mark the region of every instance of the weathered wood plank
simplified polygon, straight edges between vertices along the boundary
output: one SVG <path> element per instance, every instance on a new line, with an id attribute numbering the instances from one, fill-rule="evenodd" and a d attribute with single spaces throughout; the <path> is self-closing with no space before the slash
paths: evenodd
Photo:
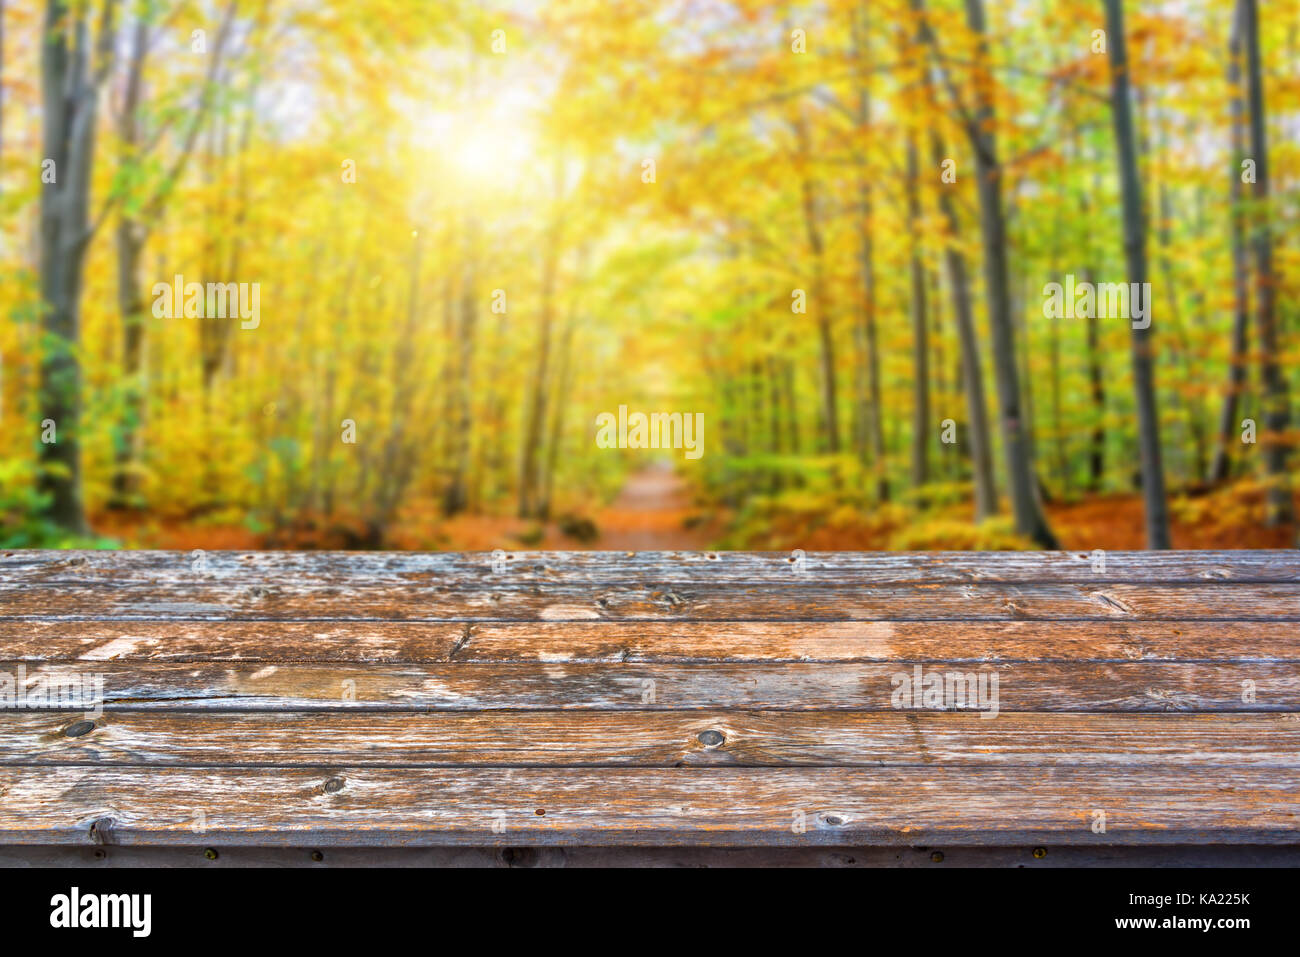
<path id="1" fill-rule="evenodd" d="M 1300 581 L 1300 554 L 1296 550 L 1105 552 L 1104 568 L 1089 552 L 807 552 L 798 566 L 789 552 L 505 552 L 501 572 L 494 572 L 492 553 L 360 552 L 275 552 L 77 551 L 33 550 L 0 553 L 0 580 L 18 583 L 155 583 L 203 578 L 258 582 L 272 576 L 290 578 L 305 584 L 335 584 L 340 580 L 388 585 L 399 584 L 495 585 L 504 583 L 581 582 L 703 583 L 740 582 L 795 584 L 812 579 L 828 583 L 865 584 L 1012 582 L 1073 583 L 1082 584 L 1233 581 L 1263 583 Z"/>
<path id="2" fill-rule="evenodd" d="M 840 846 L 844 845 L 999 844 L 1045 841 L 1066 844 L 1215 843 L 1294 843 L 1300 812 L 1300 770 L 1292 768 L 1183 768 L 1102 772 L 1095 768 L 957 768 L 789 769 L 684 768 L 669 770 L 581 769 L 209 769 L 70 767 L 0 767 L 0 844 L 193 844 L 197 841 L 271 845 L 466 845 L 567 844 Z M 1105 833 L 1094 833 L 1096 812 L 1105 812 Z"/>
<path id="3" fill-rule="evenodd" d="M 328 848 L 232 846 L 221 844 L 216 848 L 197 846 L 0 846 L 0 867 L 157 868 L 195 867 L 224 869 L 253 867 L 302 868 L 593 868 L 727 868 L 739 867 L 860 868 L 923 868 L 1010 867 L 1032 869 L 1095 867 L 1300 867 L 1300 845 L 1219 845 L 1204 847 L 1157 845 L 1115 846 L 1076 846 L 1066 845 L 1003 847 L 956 846 L 930 847 L 508 847 L 332 847 Z"/>
<path id="4" fill-rule="evenodd" d="M 794 585 L 778 589 L 743 583 L 650 587 L 621 584 L 572 584 L 504 585 L 491 589 L 423 585 L 307 585 L 280 579 L 257 584 L 196 581 L 147 585 L 125 584 L 0 584 L 0 616 L 23 619 L 124 618 L 146 620 L 229 620 L 233 619 L 577 621 L 588 620 L 974 620 L 1061 619 L 1300 620 L 1300 583 L 1277 584 L 1111 585 L 1090 587 L 1065 584 Z"/>
<path id="5" fill-rule="evenodd" d="M 1300 552 L 1107 553 L 1103 569 L 1084 553 L 878 555 L 719 553 L 534 553 L 512 555 L 496 570 L 488 554 L 276 553 L 39 553 L 0 555 L 0 687 L 23 686 L 27 711 L 0 711 L 0 841 L 24 843 L 464 846 L 705 845 L 771 845 L 822 855 L 830 847 L 954 844 L 1292 843 L 1300 841 Z M 897 678 L 939 672 L 997 678 L 996 698 L 969 702 L 969 710 L 897 709 Z M 50 679 L 102 679 L 102 696 L 52 712 L 30 697 Z M 1106 831 L 1094 832 L 1094 811 L 1106 811 Z"/>
<path id="6" fill-rule="evenodd" d="M 1095 766 L 1113 774 L 1119 766 L 1300 766 L 1300 714 L 1002 714 L 992 720 L 970 714 L 827 712 L 616 712 L 595 717 L 574 712 L 380 713 L 233 713 L 123 711 L 105 714 L 94 722 L 95 730 L 70 738 L 63 734 L 70 717 L 52 712 L 0 713 L 0 765 L 314 766 L 385 767 L 467 766 L 671 768 L 684 765 L 706 767 L 1046 766 L 1067 765 Z"/>
<path id="7" fill-rule="evenodd" d="M 473 622 L 164 622 L 104 620 L 56 621 L 0 620 L 0 647 L 10 659 L 32 661 L 131 661 L 392 662 L 472 661 L 481 662 L 612 662 L 731 661 L 735 662 L 932 660 L 967 661 L 1120 661 L 1141 659 L 1243 661 L 1300 660 L 1300 627 L 1290 622 L 1089 621 L 929 622 Z"/>
<path id="8" fill-rule="evenodd" d="M 997 675 L 1000 711 L 1221 711 L 1244 712 L 1300 711 L 1300 662 L 1203 663 L 1136 661 L 1115 663 L 905 663 L 897 662 L 680 665 L 639 663 L 607 664 L 565 663 L 334 664 L 190 663 L 62 663 L 25 666 L 25 680 L 49 687 L 85 683 L 100 675 L 105 708 L 253 709 L 522 710 L 669 710 L 734 708 L 784 710 L 891 710 L 897 675 L 912 677 L 918 665 L 928 672 Z M 0 663 L 0 672 L 16 674 L 18 663 Z"/>

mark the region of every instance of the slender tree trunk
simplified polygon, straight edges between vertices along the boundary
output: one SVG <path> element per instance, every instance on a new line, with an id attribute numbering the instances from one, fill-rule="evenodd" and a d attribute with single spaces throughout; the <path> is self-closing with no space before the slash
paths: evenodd
<path id="1" fill-rule="evenodd" d="M 1264 425 L 1261 435 L 1268 486 L 1267 524 L 1273 527 L 1291 522 L 1293 515 L 1288 469 L 1290 412 L 1287 381 L 1279 363 L 1280 338 L 1277 326 L 1276 292 L 1277 278 L 1274 271 L 1270 197 L 1270 177 L 1257 0 L 1241 0 L 1250 114 L 1250 146 L 1256 169 L 1255 193 L 1256 217 L 1254 242 L 1257 322 L 1261 354 L 1261 372 Z"/>
<path id="2" fill-rule="evenodd" d="M 1100 335 L 1100 321 L 1094 308 L 1086 322 L 1089 384 L 1094 416 L 1094 422 L 1090 439 L 1089 466 L 1089 489 L 1095 492 L 1101 489 L 1104 480 L 1106 435 L 1104 422 L 1106 398 L 1104 372 L 1101 358 Z M 1085 272 L 1086 281 L 1093 282 L 1095 277 L 1090 269 Z"/>
<path id="3" fill-rule="evenodd" d="M 816 321 L 820 351 L 823 426 L 826 438 L 827 451 L 833 455 L 841 451 L 836 398 L 837 393 L 834 346 L 831 322 L 831 306 L 825 279 L 825 252 L 814 182 L 808 172 L 801 175 L 802 201 L 806 234 L 813 261 L 813 279 L 809 299 Z M 807 119 L 801 115 L 795 125 L 801 155 L 806 163 L 812 159 Z"/>
<path id="4" fill-rule="evenodd" d="M 913 372 L 912 482 L 914 493 L 918 493 L 930 481 L 929 464 L 930 418 L 929 395 L 929 353 L 925 267 L 921 257 L 917 226 L 913 226 L 910 243 L 910 313 L 913 337 Z M 907 197 L 909 213 L 912 223 L 919 224 L 922 214 L 919 192 L 919 163 L 915 138 L 909 137 L 906 149 L 907 173 Z"/>
<path id="5" fill-rule="evenodd" d="M 464 510 L 468 504 L 468 475 L 471 458 L 471 445 L 473 425 L 473 386 L 472 369 L 477 322 L 478 296 L 476 265 L 478 226 L 471 215 L 467 218 L 465 232 L 466 258 L 461 286 L 460 319 L 457 337 L 460 347 L 455 363 L 454 373 L 455 407 L 452 441 L 451 477 L 444 497 L 443 510 L 449 517 Z"/>
<path id="6" fill-rule="evenodd" d="M 1247 378 L 1250 300 L 1248 255 L 1246 243 L 1243 204 L 1242 162 L 1246 157 L 1241 66 L 1241 8 L 1239 3 L 1235 11 L 1229 50 L 1228 81 L 1231 92 L 1230 104 L 1232 155 L 1230 174 L 1231 203 L 1230 226 L 1235 305 L 1232 331 L 1229 376 L 1219 422 L 1217 446 L 1208 478 L 1211 483 L 1223 483 L 1229 476 L 1232 456 L 1231 449 L 1239 440 L 1238 408 Z"/>
<path id="7" fill-rule="evenodd" d="M 798 418 L 798 410 L 795 390 L 793 361 L 786 359 L 783 364 L 783 387 L 786 410 L 789 441 L 789 448 L 794 455 L 800 455 L 802 451 L 801 435 Z"/>
<path id="8" fill-rule="evenodd" d="M 878 502 L 888 502 L 891 495 L 885 457 L 882 390 L 877 325 L 877 288 L 874 265 L 873 219 L 874 211 L 870 187 L 864 187 L 862 195 L 864 207 L 860 237 L 860 256 L 864 290 L 863 318 L 867 363 L 868 401 L 868 437 L 875 489 L 875 497 Z"/>
<path id="9" fill-rule="evenodd" d="M 92 233 L 89 205 L 99 87 L 107 73 L 112 49 L 114 0 L 104 0 L 98 25 L 98 44 L 92 63 L 91 34 L 84 9 L 73 12 L 64 0 L 47 0 L 41 43 L 41 67 L 44 159 L 54 161 L 52 182 L 42 182 L 40 217 L 40 265 L 45 345 L 41 358 L 38 397 L 42 436 L 53 435 L 41 445 L 39 490 L 48 497 L 47 516 L 67 533 L 82 534 L 86 529 L 80 482 L 79 426 L 81 377 L 79 362 L 80 304 L 86 252 Z"/>
<path id="10" fill-rule="evenodd" d="M 1049 335 L 1049 347 L 1051 390 L 1052 438 L 1057 479 L 1065 495 L 1069 495 L 1071 482 L 1070 467 L 1062 416 L 1062 373 L 1060 319 L 1055 313 L 1050 320 Z M 1066 192 L 1059 173 L 1053 178 L 1056 189 L 1056 200 L 1051 241 L 1052 275 L 1059 275 L 1059 256 L 1061 247 L 1062 217 L 1066 204 Z"/>
<path id="11" fill-rule="evenodd" d="M 505 423 L 506 400 L 503 387 L 506 377 L 505 345 L 508 335 L 508 313 L 495 313 L 496 321 L 492 340 L 486 351 L 490 364 L 487 374 L 480 381 L 486 383 L 482 403 L 486 413 L 481 419 L 472 483 L 468 503 L 470 511 L 481 511 L 481 503 L 508 489 L 506 432 Z"/>
<path id="12" fill-rule="evenodd" d="M 166 202 L 189 162 L 210 109 L 214 89 L 236 13 L 237 0 L 227 0 L 196 107 L 192 112 L 177 154 L 151 197 L 131 197 L 139 202 L 123 203 L 116 231 L 118 303 L 122 324 L 123 414 L 115 429 L 114 463 L 109 507 L 120 508 L 140 504 L 141 492 L 139 478 L 140 434 L 145 412 L 145 390 L 143 362 L 146 311 L 140 283 L 140 265 L 149 236 L 166 208 Z M 148 55 L 152 15 L 146 4 L 136 12 L 119 123 L 119 164 L 125 169 L 140 169 L 157 140 L 146 146 L 140 113 L 144 68 Z M 201 369 L 204 383 L 205 423 L 210 405 L 209 389 L 220 362 L 211 356 L 211 334 L 227 335 L 229 326 L 223 323 L 215 330 L 201 324 Z M 208 241 L 207 252 L 215 254 L 216 240 Z M 248 122 L 241 150 L 246 150 Z M 238 191 L 241 197 L 244 191 L 242 180 Z M 238 222 L 232 232 L 238 237 Z"/>
<path id="13" fill-rule="evenodd" d="M 135 502 L 139 492 L 139 476 L 136 466 L 139 456 L 139 430 L 143 417 L 142 359 L 145 304 L 141 295 L 138 278 L 143 250 L 143 232 L 132 218 L 124 217 L 119 220 L 115 235 L 118 263 L 118 307 L 123 319 L 123 419 L 119 428 L 114 451 L 114 467 L 109 508 L 126 508 Z"/>
<path id="14" fill-rule="evenodd" d="M 540 469 L 543 435 L 547 414 L 546 403 L 554 307 L 554 298 L 562 222 L 558 209 L 554 216 L 543 253 L 543 272 L 541 286 L 541 320 L 536 360 L 532 380 L 531 396 L 521 452 L 518 513 L 520 518 L 534 517 L 540 512 L 541 498 L 541 478 Z"/>
<path id="15" fill-rule="evenodd" d="M 572 341 L 577 321 L 577 305 L 573 304 L 559 343 L 559 356 L 547 446 L 542 497 L 539 509 L 539 517 L 543 520 L 549 519 L 553 504 L 554 481 L 571 387 L 571 363 Z"/>
<path id="16" fill-rule="evenodd" d="M 1142 290 L 1148 280 L 1146 248 L 1146 225 L 1139 177 L 1130 88 L 1126 38 L 1121 0 L 1105 0 L 1111 68 L 1111 97 L 1123 201 L 1124 243 L 1129 283 Z M 1159 432 L 1150 328 L 1131 328 L 1132 357 L 1139 424 L 1139 439 L 1147 544 L 1151 549 L 1165 549 L 1171 546 Z"/>
<path id="17" fill-rule="evenodd" d="M 1183 372 L 1185 382 L 1190 385 L 1196 381 L 1199 371 L 1194 359 L 1192 343 L 1182 311 L 1179 292 L 1184 284 L 1175 271 L 1171 255 L 1174 209 L 1165 169 L 1160 165 L 1157 207 L 1159 225 L 1156 231 L 1162 280 L 1167 293 L 1170 312 L 1170 323 L 1177 345 L 1177 353 Z M 1193 481 L 1199 482 L 1207 472 L 1207 437 L 1208 427 L 1204 419 L 1204 405 L 1200 397 L 1193 392 L 1186 395 L 1180 404 L 1185 411 L 1187 425 L 1193 444 L 1193 467 L 1190 471 Z M 1164 156 L 1169 146 L 1164 123 L 1159 120 L 1160 112 L 1155 109 L 1158 155 Z"/>
<path id="18" fill-rule="evenodd" d="M 865 449 L 869 450 L 869 458 L 874 480 L 874 493 L 877 502 L 887 502 L 891 495 L 885 464 L 881 378 L 876 316 L 877 306 L 877 288 L 874 251 L 874 199 L 869 173 L 865 168 L 865 157 L 861 157 L 858 183 L 860 207 L 858 219 L 858 248 L 862 295 L 859 330 L 865 361 Z M 858 115 L 859 131 L 864 137 L 871 127 L 871 100 L 869 84 L 870 39 L 869 26 L 864 15 L 854 10 L 853 31 L 854 56 L 862 71 L 863 79 L 858 89 Z"/>
<path id="19" fill-rule="evenodd" d="M 205 176 L 213 198 L 205 212 L 207 218 L 201 262 L 203 282 L 225 281 L 223 246 L 226 242 L 224 214 L 227 197 L 225 191 L 214 187 L 224 179 L 229 152 L 226 131 L 227 117 L 221 114 L 211 128 L 209 154 L 205 158 Z M 226 340 L 233 324 L 232 320 L 206 315 L 199 319 L 200 363 L 205 402 L 209 402 L 215 379 L 224 361 Z"/>
<path id="20" fill-rule="evenodd" d="M 965 395 L 968 422 L 967 437 L 973 474 L 976 520 L 981 522 L 997 513 L 997 499 L 984 383 L 970 292 L 970 281 L 966 262 L 955 242 L 960 227 L 955 207 L 948 189 L 940 187 L 940 208 L 948 227 L 948 240 L 945 244 L 945 261 L 960 345 L 960 376 Z M 945 157 L 945 149 L 936 135 L 932 140 L 934 161 L 937 167 Z"/>
<path id="21" fill-rule="evenodd" d="M 989 72 L 986 24 L 982 0 L 965 0 L 969 28 L 978 36 L 976 93 L 979 105 L 973 121 L 967 127 L 976 159 L 977 190 L 980 207 L 986 293 L 993 344 L 993 360 L 1010 496 L 1017 532 L 1047 549 L 1059 547 L 1045 516 L 1039 500 L 1031 448 L 1022 409 L 1007 256 L 1007 235 L 1002 193 L 1002 170 L 996 147 L 994 107 L 991 96 L 991 76 Z"/>
<path id="22" fill-rule="evenodd" d="M 779 492 L 785 487 L 785 464 L 781 460 L 784 454 L 784 443 L 783 424 L 781 419 L 782 405 L 779 368 L 776 358 L 769 352 L 764 359 L 764 376 L 767 392 L 767 405 L 769 421 L 769 428 L 772 438 L 771 450 L 777 461 L 772 475 L 771 492 Z"/>
<path id="23" fill-rule="evenodd" d="M 1105 378 L 1100 339 L 1100 321 L 1094 308 L 1086 321 L 1086 331 L 1089 389 L 1092 405 L 1093 423 L 1090 437 L 1088 461 L 1088 487 L 1091 492 L 1099 491 L 1104 484 L 1105 468 L 1106 432 L 1105 428 L 1106 398 Z M 1083 274 L 1086 281 L 1095 286 L 1096 277 L 1093 265 L 1096 261 L 1092 231 L 1089 231 L 1085 243 L 1087 258 Z M 1092 222 L 1092 206 L 1087 188 L 1080 190 L 1081 220 L 1086 223 Z M 1094 172 L 1092 193 L 1100 194 L 1100 175 Z"/>
<path id="24" fill-rule="evenodd" d="M 411 373 L 423 312 L 421 289 L 421 270 L 423 238 L 417 230 L 412 238 L 408 294 L 405 329 L 392 350 L 391 376 L 394 386 L 390 400 L 388 434 L 384 444 L 383 463 L 367 524 L 367 539 L 377 546 L 381 545 L 396 516 L 401 500 L 413 476 L 420 442 L 410 435 L 412 417 L 408 413 L 414 404 L 416 379 Z"/>
<path id="25" fill-rule="evenodd" d="M 342 427 L 341 419 L 336 416 L 340 410 L 336 400 L 338 381 L 338 359 L 335 350 L 321 348 L 320 352 L 329 364 L 324 379 L 324 387 L 321 399 L 323 410 L 319 431 L 320 443 L 315 450 L 316 464 L 314 469 L 321 477 L 321 493 L 317 508 L 325 517 L 332 518 L 335 510 L 335 493 L 337 474 L 334 452 L 339 444 L 339 431 Z M 365 245 L 365 234 L 363 230 L 357 241 L 357 254 L 353 255 L 342 287 L 331 310 L 333 335 L 342 342 L 345 329 L 349 328 L 352 312 L 352 296 L 360 261 L 360 251 Z M 340 255 L 346 255 L 345 249 Z"/>
<path id="26" fill-rule="evenodd" d="M 454 430 L 452 423 L 455 417 L 457 391 L 454 385 L 456 381 L 456 328 L 458 299 L 457 294 L 455 270 L 449 266 L 444 273 L 442 296 L 442 341 L 445 345 L 443 351 L 439 379 L 443 385 L 440 418 L 443 426 L 438 447 L 438 459 L 441 470 L 450 477 L 453 458 Z M 446 241 L 449 249 L 454 245 L 455 233 L 454 225 L 449 229 Z"/>
<path id="27" fill-rule="evenodd" d="M 117 255 L 117 297 L 123 332 L 122 372 L 123 380 L 123 416 L 116 434 L 110 508 L 124 508 L 132 504 L 140 489 L 135 465 L 138 460 L 138 435 L 143 412 L 143 391 L 141 379 L 141 364 L 145 308 L 140 289 L 139 274 L 146 236 L 145 228 L 133 214 L 124 209 L 119 217 L 115 236 Z M 149 20 L 140 14 L 135 21 L 118 128 L 120 165 L 127 166 L 138 162 L 140 146 L 139 110 L 142 96 L 143 71 L 148 45 Z"/>

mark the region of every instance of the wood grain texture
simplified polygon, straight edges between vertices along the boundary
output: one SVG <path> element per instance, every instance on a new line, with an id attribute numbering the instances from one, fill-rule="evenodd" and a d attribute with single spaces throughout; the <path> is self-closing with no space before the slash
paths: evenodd
<path id="1" fill-rule="evenodd" d="M 1153 868 L 1300 867 L 1300 847 L 1283 845 L 1217 845 L 1207 846 L 1135 845 L 987 847 L 983 846 L 901 847 L 627 847 L 522 846 L 476 847 L 292 847 L 231 846 L 217 842 L 217 846 L 122 846 L 36 845 L 0 846 L 0 867 L 153 868 L 456 868 L 546 869 L 565 868 L 902 868 L 906 869 L 997 868 L 1047 869 L 1089 867 Z"/>
<path id="2" fill-rule="evenodd" d="M 1057 766 L 1131 767 L 1157 764 L 1236 767 L 1294 765 L 1300 752 L 1300 714 L 1000 714 L 995 720 L 963 713 L 759 712 L 734 710 L 701 712 L 617 712 L 595 716 L 570 712 L 510 713 L 491 711 L 464 713 L 235 713 L 122 711 L 102 715 L 91 732 L 71 738 L 62 733 L 72 720 L 64 713 L 0 713 L 0 765 L 90 764 L 128 766 L 577 767 L 698 767 Z M 718 745 L 700 740 L 708 731 L 722 735 Z"/>
<path id="3" fill-rule="evenodd" d="M 604 844 L 688 864 L 709 847 L 783 849 L 808 862 L 845 867 L 842 847 L 883 862 L 905 860 L 908 846 L 1007 847 L 1031 842 L 1098 854 L 1126 845 L 1300 845 L 1300 552 L 1107 553 L 1104 570 L 1087 553 L 909 554 L 809 553 L 797 564 L 785 553 L 512 553 L 494 570 L 490 554 L 56 552 L 0 552 L 0 691 L 23 687 L 23 701 L 0 700 L 0 844 L 48 846 L 234 847 L 435 849 L 449 863 L 545 855 L 551 866 Z M 897 707 L 897 678 L 924 672 L 997 677 L 996 717 L 974 709 Z M 47 711 L 29 696 L 44 685 L 73 679 L 102 681 L 102 698 Z M 1095 811 L 1106 812 L 1106 831 L 1093 833 Z"/>
<path id="4" fill-rule="evenodd" d="M 915 674 L 912 662 L 739 664 L 577 663 L 290 664 L 268 665 L 257 662 L 194 663 L 115 662 L 35 665 L 27 670 L 28 681 L 39 677 L 52 686 L 102 678 L 104 708 L 242 709 L 533 710 L 669 710 L 727 708 L 794 710 L 894 710 L 895 676 Z M 960 663 L 925 662 L 926 671 L 997 675 L 1001 711 L 1300 711 L 1300 661 L 1226 663 L 1134 661 L 1118 663 Z M 0 663 L 0 671 L 16 672 L 18 663 Z"/>
<path id="5" fill-rule="evenodd" d="M 419 622 L 41 621 L 0 619 L 0 648 L 7 659 L 30 661 L 240 661 L 269 663 L 378 662 L 658 662 L 1079 661 L 1300 661 L 1300 626 L 1291 622 L 1220 621 L 958 622 L 810 622 L 794 620 L 771 622 Z"/>
<path id="6" fill-rule="evenodd" d="M 1300 768 L 1200 768 L 1152 769 L 931 767 L 915 768 L 682 768 L 670 770 L 584 769 L 243 769 L 91 767 L 6 767 L 0 770 L 0 843 L 194 844 L 198 832 L 207 840 L 251 844 L 492 845 L 496 844 L 787 845 L 1003 844 L 1042 840 L 1071 844 L 1193 843 L 1293 843 L 1300 811 Z M 1095 811 L 1106 812 L 1106 833 L 1091 830 Z"/>
<path id="7" fill-rule="evenodd" d="M 1296 550 L 1105 552 L 1104 568 L 1087 552 L 808 552 L 799 566 L 790 552 L 568 552 L 506 551 L 501 572 L 494 571 L 492 553 L 352 552 L 268 552 L 68 551 L 33 550 L 0 553 L 0 579 L 21 583 L 148 583 L 229 579 L 255 583 L 268 577 L 287 578 L 303 584 L 482 584 L 569 582 L 689 583 L 750 582 L 769 584 L 796 584 L 814 581 L 849 584 L 964 583 L 986 582 L 1103 584 L 1107 583 L 1220 582 L 1292 583 L 1300 581 L 1300 554 Z"/>
<path id="8" fill-rule="evenodd" d="M 307 585 L 284 577 L 249 583 L 198 580 L 152 584 L 0 583 L 0 616 L 19 619 L 270 620 L 517 621 L 665 620 L 678 621 L 851 620 L 1011 620 L 1138 619 L 1300 621 L 1300 584 L 1118 584 L 1089 586 L 1070 584 L 887 584 L 853 585 L 803 583 L 779 587 L 742 583 L 641 586 L 622 583 L 503 585 L 488 589 L 441 585 Z"/>

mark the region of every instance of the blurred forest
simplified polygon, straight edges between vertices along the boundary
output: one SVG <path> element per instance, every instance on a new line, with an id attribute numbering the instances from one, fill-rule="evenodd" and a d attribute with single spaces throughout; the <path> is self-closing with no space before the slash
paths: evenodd
<path id="1" fill-rule="evenodd" d="M 1295 421 L 1300 290 L 1300 0 L 827 0 L 806 4 L 750 0 L 0 0 L 0 548 L 56 546 L 506 548 L 959 548 L 1290 547 L 1296 544 Z M 621 410 L 698 416 L 700 455 L 597 441 L 597 417 Z M 1051 287 L 1150 283 L 1146 315 L 1047 306 Z"/>

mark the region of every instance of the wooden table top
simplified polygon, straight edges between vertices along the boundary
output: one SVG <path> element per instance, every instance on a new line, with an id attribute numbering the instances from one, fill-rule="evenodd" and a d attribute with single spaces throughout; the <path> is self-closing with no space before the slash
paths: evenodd
<path id="1" fill-rule="evenodd" d="M 1300 844 L 1300 551 L 1091 553 L 211 553 L 12 551 L 0 555 L 0 845 L 766 846 L 805 847 L 960 845 Z"/>

